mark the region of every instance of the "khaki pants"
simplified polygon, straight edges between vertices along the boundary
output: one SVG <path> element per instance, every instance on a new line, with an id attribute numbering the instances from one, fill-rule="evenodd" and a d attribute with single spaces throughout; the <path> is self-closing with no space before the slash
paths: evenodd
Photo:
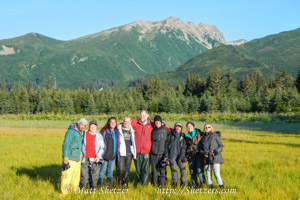
<path id="1" fill-rule="evenodd" d="M 78 190 L 79 185 L 80 181 L 81 163 L 80 161 L 75 161 L 69 160 L 69 162 L 70 168 L 64 171 L 62 171 L 61 182 L 61 192 L 64 194 L 69 194 L 67 193 L 75 192 L 75 190 Z"/>

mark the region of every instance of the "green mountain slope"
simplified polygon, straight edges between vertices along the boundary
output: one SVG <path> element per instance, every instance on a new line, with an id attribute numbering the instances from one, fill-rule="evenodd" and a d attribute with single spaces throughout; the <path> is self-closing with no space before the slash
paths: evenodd
<path id="1" fill-rule="evenodd" d="M 57 86 L 62 87 L 77 87 L 85 85 L 93 85 L 97 87 L 116 85 L 143 76 L 176 68 L 200 53 L 212 48 L 227 44 L 221 32 L 214 26 L 203 24 L 195 24 L 188 22 L 184 22 L 177 18 L 173 17 L 159 22 L 137 21 L 127 25 L 110 29 L 99 33 L 68 41 L 60 41 L 37 34 L 29 34 L 16 38 L 4 40 L 0 40 L 0 69 L 2 72 L 0 78 L 0 82 L 25 82 L 29 81 L 38 83 L 40 85 L 45 86 L 48 78 L 56 82 Z"/>
<path id="2" fill-rule="evenodd" d="M 288 73 L 295 77 L 297 73 L 297 68 L 300 61 L 300 29 L 281 33 L 254 40 L 239 46 L 223 46 L 209 50 L 195 57 L 176 69 L 164 72 L 158 74 L 161 78 L 170 82 L 177 82 L 178 80 L 183 81 L 188 73 L 197 73 L 204 77 L 206 77 L 211 69 L 215 67 L 220 67 L 223 74 L 227 72 L 229 68 L 236 78 L 252 72 L 257 69 L 267 76 L 275 75 L 280 71 L 282 67 L 286 68 Z M 154 76 L 147 76 L 148 80 Z"/>
<path id="3" fill-rule="evenodd" d="M 41 64 L 40 58 L 45 54 L 47 54 L 51 48 L 63 42 L 63 41 L 56 40 L 36 33 L 30 33 L 23 36 L 17 37 L 12 39 L 0 40 L 0 68 L 1 72 L 0 79 L 0 83 L 5 81 L 10 82 L 21 81 L 19 82 L 35 81 L 35 76 L 31 72 L 37 65 Z"/>

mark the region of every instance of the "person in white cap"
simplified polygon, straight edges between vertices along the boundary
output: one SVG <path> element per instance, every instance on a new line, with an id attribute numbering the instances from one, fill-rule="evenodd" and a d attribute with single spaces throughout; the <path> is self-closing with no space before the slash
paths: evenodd
<path id="1" fill-rule="evenodd" d="M 69 127 L 65 135 L 65 136 L 62 148 L 63 156 L 62 170 L 61 183 L 61 191 L 63 194 L 67 194 L 78 189 L 80 181 L 81 161 L 81 154 L 82 142 L 83 138 L 82 134 L 87 125 L 87 120 L 83 118 L 76 123 L 72 123 Z"/>

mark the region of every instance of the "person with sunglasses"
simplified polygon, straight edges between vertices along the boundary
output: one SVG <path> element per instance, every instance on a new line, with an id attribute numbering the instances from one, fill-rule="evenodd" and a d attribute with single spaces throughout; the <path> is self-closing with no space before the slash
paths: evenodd
<path id="1" fill-rule="evenodd" d="M 223 144 L 221 138 L 221 133 L 217 131 L 215 133 L 212 126 L 209 122 L 204 125 L 204 136 L 199 146 L 200 146 L 200 152 L 205 158 L 204 160 L 205 164 L 205 168 L 207 179 L 207 183 L 211 189 L 212 187 L 213 189 L 212 176 L 212 170 L 214 173 L 214 175 L 218 184 L 221 189 L 224 188 L 220 173 L 220 166 L 223 162 L 223 158 L 221 153 L 223 149 Z"/>

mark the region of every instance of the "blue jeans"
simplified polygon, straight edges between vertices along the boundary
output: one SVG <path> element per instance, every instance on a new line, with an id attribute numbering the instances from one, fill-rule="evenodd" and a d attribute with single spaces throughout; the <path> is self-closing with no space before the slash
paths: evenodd
<path id="1" fill-rule="evenodd" d="M 193 187 L 197 187 L 198 185 L 197 177 L 199 178 L 200 184 L 204 184 L 205 183 L 204 168 L 204 162 L 202 158 L 197 158 L 199 159 L 190 159 L 188 162 L 189 166 L 189 170 L 191 178 L 191 183 L 189 184 Z"/>
<path id="2" fill-rule="evenodd" d="M 104 161 L 102 165 L 101 166 L 99 176 L 99 178 L 104 178 L 106 172 L 106 177 L 109 178 L 113 178 L 113 171 L 114 167 L 115 159 L 114 160 Z"/>
<path id="3" fill-rule="evenodd" d="M 220 165 L 219 163 L 215 163 L 214 166 L 213 170 L 214 174 L 214 175 L 219 186 L 223 185 L 223 184 L 220 174 Z M 207 177 L 207 181 L 208 185 L 212 185 L 213 184 L 212 180 L 212 176 L 211 167 L 210 165 L 205 165 L 205 168 Z"/>

